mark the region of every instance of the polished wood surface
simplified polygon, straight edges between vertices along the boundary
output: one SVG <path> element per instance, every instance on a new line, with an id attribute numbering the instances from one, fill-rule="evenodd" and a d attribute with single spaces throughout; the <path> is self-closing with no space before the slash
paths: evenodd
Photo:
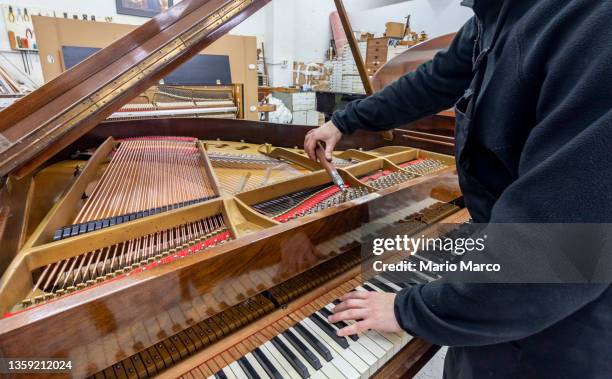
<path id="1" fill-rule="evenodd" d="M 407 73 L 414 71 L 420 65 L 432 59 L 437 52 L 448 47 L 457 33 L 452 33 L 425 41 L 410 48 L 392 59 L 382 66 L 372 77 L 372 84 L 375 92 L 379 91 L 399 78 Z"/>
<path id="2" fill-rule="evenodd" d="M 100 124 L 58 154 L 54 159 L 67 159 L 74 150 L 84 151 L 98 146 L 111 136 L 118 139 L 149 135 L 171 136 L 180 135 L 186 135 L 205 140 L 218 139 L 228 141 L 239 139 L 247 143 L 258 144 L 264 144 L 268 143 L 277 147 L 293 148 L 302 146 L 305 134 L 315 127 L 309 126 L 293 125 L 289 128 L 283 124 L 225 119 L 174 119 L 160 118 L 155 119 L 128 121 L 105 122 Z M 342 151 L 353 149 L 371 150 L 383 146 L 412 146 L 405 133 L 394 133 L 394 139 L 389 141 L 384 138 L 379 134 L 362 131 L 358 131 L 353 134 L 345 137 L 338 143 L 337 150 Z M 415 147 L 450 155 L 454 154 L 453 150 L 433 140 L 421 144 Z M 443 129 L 438 122 L 427 122 L 414 123 L 420 127 L 438 130 Z M 445 121 L 445 126 L 450 127 L 452 121 Z M 454 130 L 454 118 L 452 124 Z"/>

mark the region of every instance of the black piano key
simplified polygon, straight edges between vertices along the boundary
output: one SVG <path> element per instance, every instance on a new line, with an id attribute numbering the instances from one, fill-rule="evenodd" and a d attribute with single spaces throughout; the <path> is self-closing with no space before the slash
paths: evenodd
<path id="1" fill-rule="evenodd" d="M 89 222 L 87 225 L 87 232 L 91 232 L 95 230 L 95 222 Z"/>
<path id="2" fill-rule="evenodd" d="M 309 373 L 308 370 L 295 354 L 276 336 L 270 341 L 279 351 L 291 365 L 302 378 L 305 379 L 309 377 Z"/>
<path id="3" fill-rule="evenodd" d="M 427 259 L 419 258 L 416 257 L 411 255 L 407 260 L 408 262 L 412 262 L 418 267 L 420 266 L 421 262 L 425 261 L 425 262 L 429 261 Z M 436 273 L 428 272 L 430 271 L 421 270 L 420 273 L 425 275 L 433 279 L 436 279 L 440 277 L 440 275 Z"/>
<path id="4" fill-rule="evenodd" d="M 79 234 L 83 234 L 87 232 L 87 224 L 84 223 L 79 225 Z"/>
<path id="5" fill-rule="evenodd" d="M 252 353 L 256 359 L 269 376 L 275 379 L 284 379 L 280 373 L 260 349 L 256 348 Z"/>
<path id="6" fill-rule="evenodd" d="M 333 324 L 336 328 L 341 329 L 342 329 L 349 326 L 346 322 L 342 321 L 341 321 L 333 323 Z M 322 316 L 329 317 L 333 314 L 330 310 L 325 307 L 324 307 L 319 310 L 319 312 L 324 315 Z M 356 341 L 360 338 L 356 334 L 348 336 L 354 341 Z"/>
<path id="7" fill-rule="evenodd" d="M 256 371 L 251 364 L 245 357 L 241 357 L 238 361 L 238 363 L 241 367 L 245 374 L 247 375 L 248 379 L 261 379 L 259 375 L 258 375 Z"/>
<path id="8" fill-rule="evenodd" d="M 101 226 L 104 228 L 108 228 L 109 226 L 109 219 L 104 219 L 102 222 L 103 225 Z"/>
<path id="9" fill-rule="evenodd" d="M 394 283 L 417 284 L 424 284 L 429 282 L 426 279 L 417 275 L 415 272 L 405 271 L 400 273 L 392 272 L 386 272 L 382 275 L 387 279 L 388 279 Z"/>
<path id="10" fill-rule="evenodd" d="M 59 229 L 60 230 L 56 230 L 53 237 L 53 241 L 57 241 L 62 239 L 63 234 L 63 230 Z"/>
<path id="11" fill-rule="evenodd" d="M 308 331 L 305 327 L 298 323 L 294 327 L 297 332 L 316 350 L 318 354 L 324 358 L 328 362 L 332 360 L 333 358 L 330 351 L 313 335 Z"/>
<path id="12" fill-rule="evenodd" d="M 323 318 L 316 313 L 313 314 L 308 317 L 331 338 L 335 342 L 344 349 L 347 349 L 349 346 L 348 341 L 343 337 L 338 336 L 335 329 L 328 323 L 328 321 Z"/>
<path id="13" fill-rule="evenodd" d="M 224 370 L 220 370 L 214 375 L 216 379 L 228 379 L 226 375 L 223 371 Z"/>
<path id="14" fill-rule="evenodd" d="M 62 238 L 69 238 L 71 236 L 71 232 L 72 228 L 70 227 L 64 227 L 63 230 L 62 234 Z"/>
<path id="15" fill-rule="evenodd" d="M 397 291 L 391 287 L 379 280 L 375 278 L 368 279 L 372 284 L 386 292 L 391 293 L 396 293 Z"/>
<path id="16" fill-rule="evenodd" d="M 367 291 L 372 292 L 380 292 L 367 284 L 363 283 L 365 284 L 362 284 L 362 287 L 366 289 Z"/>
<path id="17" fill-rule="evenodd" d="M 317 370 L 320 370 L 322 366 L 319 360 L 315 354 L 296 336 L 295 336 L 291 330 L 287 330 L 282 334 L 289 342 L 310 364 L 313 367 Z"/>

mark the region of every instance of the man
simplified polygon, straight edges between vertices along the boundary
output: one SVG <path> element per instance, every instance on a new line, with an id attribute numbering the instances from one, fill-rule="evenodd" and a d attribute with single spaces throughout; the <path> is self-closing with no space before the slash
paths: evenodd
<path id="1" fill-rule="evenodd" d="M 387 130 L 456 105 L 456 157 L 460 183 L 466 204 L 476 223 L 551 223 L 612 222 L 612 26 L 612 2 L 601 0 L 467 0 L 462 3 L 473 8 L 475 15 L 459 32 L 449 49 L 371 97 L 349 104 L 346 110 L 333 115 L 332 121 L 306 135 L 305 150 L 313 160 L 316 141 L 325 142 L 327 159 L 341 137 L 358 129 L 377 131 Z M 445 362 L 445 378 L 612 378 L 612 289 L 609 284 L 540 285 L 534 284 L 433 284 L 412 286 L 397 295 L 354 292 L 346 295 L 335 309 L 331 321 L 362 320 L 339 332 L 342 336 L 368 330 L 395 331 L 402 329 L 436 344 L 450 346 Z"/>

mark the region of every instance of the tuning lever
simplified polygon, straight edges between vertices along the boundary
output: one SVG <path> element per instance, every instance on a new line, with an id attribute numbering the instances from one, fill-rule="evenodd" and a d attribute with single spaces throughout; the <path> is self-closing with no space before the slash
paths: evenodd
<path id="1" fill-rule="evenodd" d="M 347 191 L 347 187 L 339 173 L 332 163 L 326 158 L 325 153 L 325 149 L 321 142 L 319 141 L 316 148 L 315 153 L 319 161 L 324 168 L 330 176 L 334 184 L 339 187 L 342 192 Z"/>

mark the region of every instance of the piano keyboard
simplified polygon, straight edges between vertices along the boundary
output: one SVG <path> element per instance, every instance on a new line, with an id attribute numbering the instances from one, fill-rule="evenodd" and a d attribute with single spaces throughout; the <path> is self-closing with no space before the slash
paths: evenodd
<path id="1" fill-rule="evenodd" d="M 183 378 L 235 379 L 284 378 L 321 378 L 340 379 L 365 378 L 370 377 L 412 340 L 412 336 L 405 332 L 389 333 L 370 331 L 348 337 L 340 337 L 335 333 L 340 329 L 354 323 L 354 321 L 331 323 L 327 320 L 342 295 L 352 290 L 396 293 L 409 285 L 401 283 L 396 284 L 380 276 L 362 284 L 358 279 L 354 279 L 335 289 L 277 321 L 226 351 L 184 374 Z M 336 298 L 331 301 L 327 300 L 330 295 Z"/>
<path id="2" fill-rule="evenodd" d="M 346 283 L 266 327 L 228 350 L 203 363 L 185 376 L 199 378 L 213 377 L 218 378 L 294 378 L 306 377 L 331 378 L 360 377 L 367 377 L 373 373 L 410 341 L 411 337 L 405 333 L 387 333 L 369 332 L 350 338 L 338 338 L 334 332 L 345 324 L 331 325 L 326 321 L 335 299 L 352 290 L 361 290 L 395 292 L 413 283 L 426 283 L 440 277 L 433 273 L 425 272 L 399 275 L 389 273 L 376 277 L 363 284 L 359 276 L 354 276 Z M 328 261 L 292 278 L 214 316 L 206 319 L 98 373 L 94 376 L 99 379 L 148 377 L 162 373 L 183 361 L 197 358 L 192 356 L 265 316 L 284 309 L 311 291 L 316 291 L 323 285 L 346 273 L 353 272 L 361 262 L 360 235 L 351 232 L 336 238 L 333 244 L 325 243 L 316 247 L 336 256 Z M 389 215 L 396 221 L 407 220 L 426 226 L 425 221 L 435 222 L 459 210 L 456 206 L 436 202 L 415 213 L 413 208 Z M 441 252 L 439 259 L 451 259 L 448 254 Z M 411 257 L 408 259 L 428 259 L 424 257 Z"/>
<path id="3" fill-rule="evenodd" d="M 124 140 L 111 155 L 110 163 L 104 172 L 71 225 L 58 229 L 54 234 L 54 240 L 64 239 L 163 212 L 202 202 L 217 197 L 204 170 L 204 157 L 197 147 L 195 138 L 168 138 L 153 138 Z"/>

